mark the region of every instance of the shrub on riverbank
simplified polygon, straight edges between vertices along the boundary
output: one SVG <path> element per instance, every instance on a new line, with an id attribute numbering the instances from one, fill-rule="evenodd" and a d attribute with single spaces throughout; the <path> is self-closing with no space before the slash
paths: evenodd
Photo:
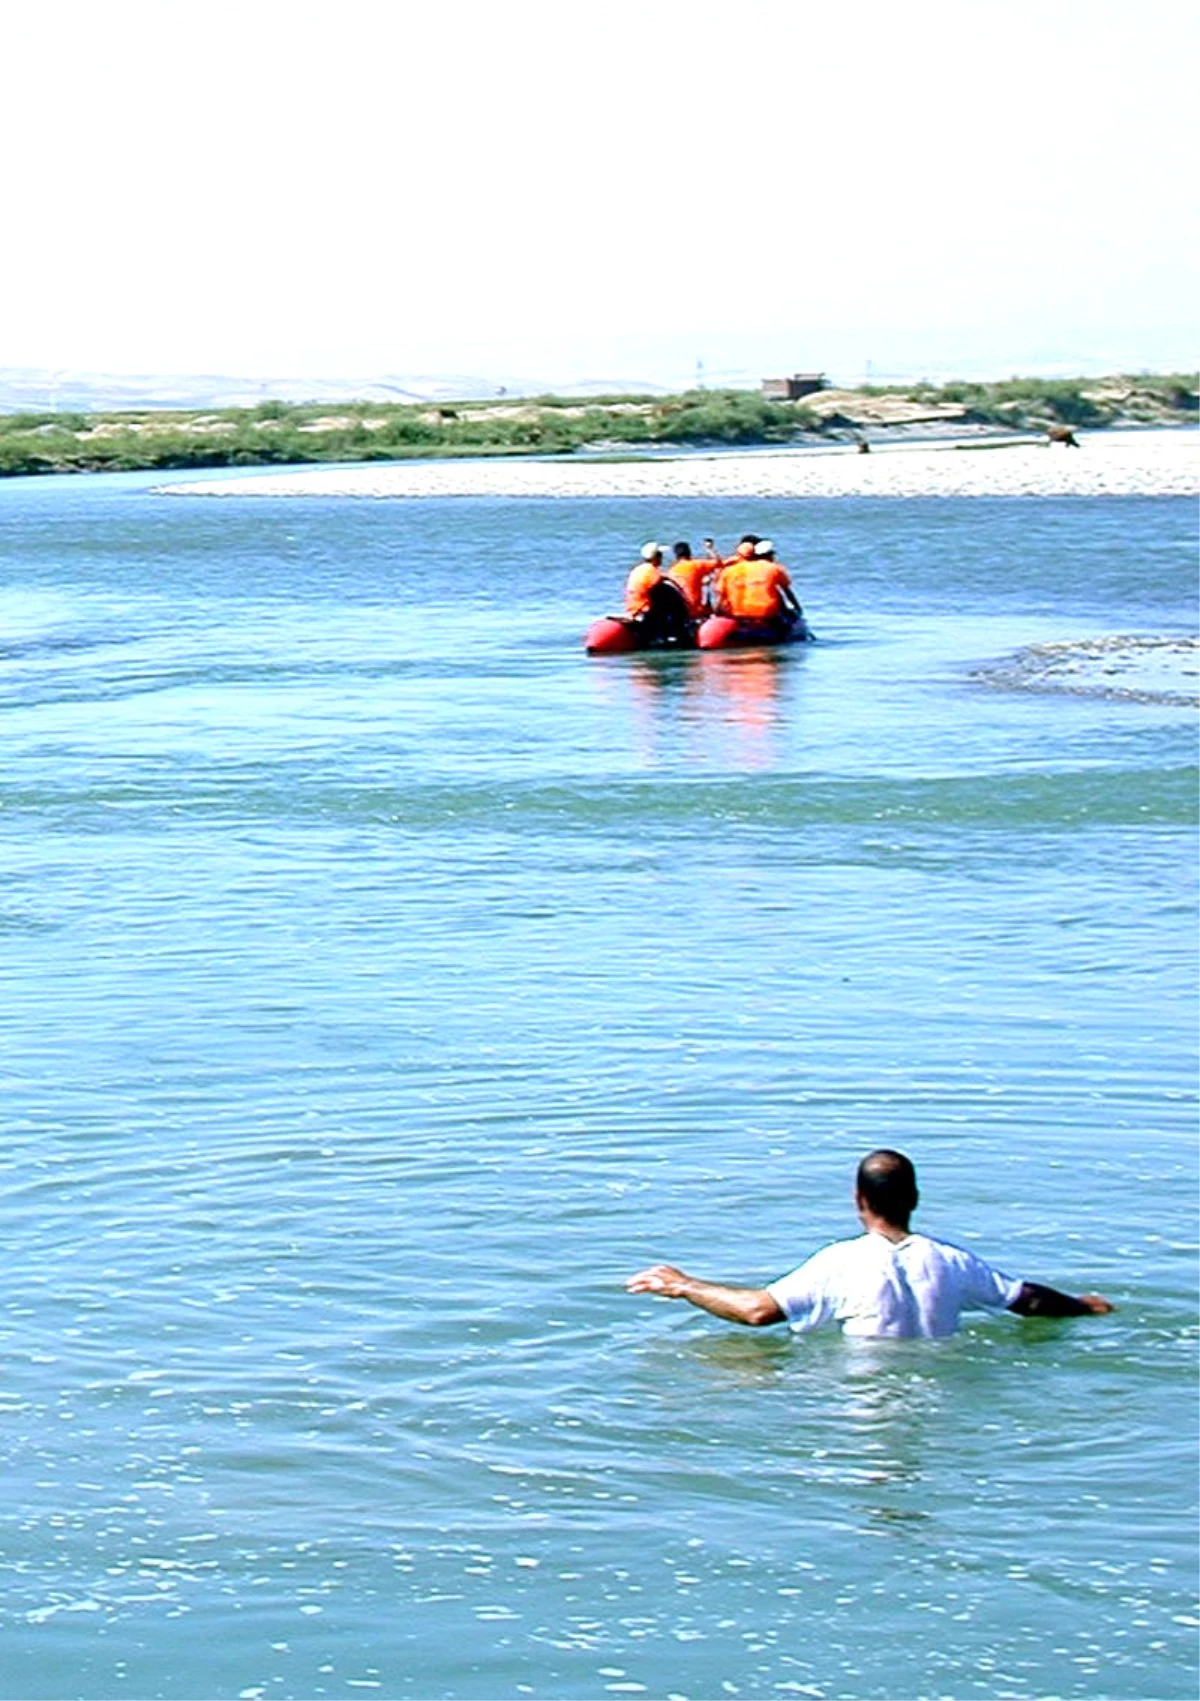
<path id="1" fill-rule="evenodd" d="M 549 396 L 454 404 L 352 402 L 331 412 L 328 404 L 290 404 L 269 399 L 253 407 L 200 412 L 141 410 L 90 415 L 24 412 L 0 416 L 0 476 L 49 472 L 142 470 L 374 461 L 436 456 L 566 453 L 585 448 L 772 444 L 825 435 L 836 439 L 870 420 L 869 400 L 885 396 L 923 404 L 956 404 L 964 420 L 1019 430 L 1044 430 L 1048 424 L 1100 426 L 1116 422 L 1185 423 L 1196 419 L 1197 387 L 1192 375 L 1170 374 L 1156 377 L 1070 380 L 1011 379 L 999 382 L 864 388 L 837 394 L 838 411 L 825 419 L 805 404 L 769 401 L 753 390 L 693 390 L 674 396 L 618 395 L 579 400 Z M 863 398 L 862 416 L 856 416 L 854 397 Z"/>
<path id="2" fill-rule="evenodd" d="M 986 384 L 953 383 L 941 386 L 938 393 L 941 400 L 962 402 L 969 408 L 972 418 L 982 422 L 1028 425 L 1045 421 L 1080 427 L 1101 425 L 1106 422 L 1105 411 L 1079 381 L 1059 380 L 1015 379 L 998 383 Z"/>
<path id="3" fill-rule="evenodd" d="M 1062 379 L 1014 378 L 990 382 L 953 381 L 938 385 L 864 387 L 863 394 L 877 396 L 891 395 L 928 403 L 959 403 L 966 407 L 970 421 L 1036 431 L 1050 424 L 1097 428 L 1118 423 L 1194 423 L 1200 402 L 1196 377 L 1185 373 L 1151 376 L 1118 376 L 1100 379 Z"/>
<path id="4" fill-rule="evenodd" d="M 811 417 L 799 413 L 793 406 L 769 401 L 751 392 L 727 391 L 719 392 L 691 391 L 663 406 L 657 441 L 673 443 L 702 443 L 749 444 L 787 441 L 806 425 L 811 425 Z"/>

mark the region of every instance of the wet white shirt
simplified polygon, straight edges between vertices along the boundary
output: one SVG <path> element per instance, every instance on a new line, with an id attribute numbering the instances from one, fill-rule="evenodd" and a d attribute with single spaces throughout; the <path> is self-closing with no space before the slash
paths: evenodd
<path id="1" fill-rule="evenodd" d="M 847 1335 L 877 1337 L 943 1337 L 955 1333 L 963 1309 L 1005 1309 L 1017 1296 L 1023 1284 L 995 1270 L 969 1251 L 913 1233 L 897 1243 L 875 1232 L 826 1246 L 798 1268 L 767 1287 L 793 1331 L 806 1331 L 825 1323 L 840 1322 Z"/>

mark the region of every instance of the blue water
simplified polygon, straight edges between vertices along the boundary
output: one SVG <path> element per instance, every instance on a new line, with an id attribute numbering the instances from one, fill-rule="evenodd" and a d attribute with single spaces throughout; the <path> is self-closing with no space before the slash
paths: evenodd
<path id="1" fill-rule="evenodd" d="M 726 503 L 293 500 L 161 497 L 132 476 L 0 485 L 0 1067 L 4 1080 L 0 1694 L 9 1697 L 1192 1697 L 1196 1691 L 1196 717 L 1179 705 L 991 689 L 976 671 L 1028 643 L 1195 631 L 1195 505 L 1170 499 Z M 976 1317 L 953 1342 L 873 1345 L 745 1330 L 622 1289 L 629 1272 L 664 1257 L 720 1279 L 761 1283 L 855 1226 L 849 1198 L 856 1160 L 877 1143 L 908 1150 L 922 1176 L 921 1227 L 974 1247 L 1010 1273 L 1110 1295 L 1114 1316 L 1059 1323 Z M 732 539 L 748 528 L 776 539 L 821 641 L 787 653 L 586 660 L 579 642 L 646 536 Z"/>

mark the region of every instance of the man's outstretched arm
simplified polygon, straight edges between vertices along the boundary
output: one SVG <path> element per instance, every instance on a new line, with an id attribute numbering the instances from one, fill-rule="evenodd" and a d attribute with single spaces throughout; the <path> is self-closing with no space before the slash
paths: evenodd
<path id="1" fill-rule="evenodd" d="M 1114 1306 L 1101 1296 L 1092 1294 L 1073 1296 L 1038 1283 L 1023 1282 L 1020 1291 L 1006 1309 L 1022 1316 L 1062 1317 L 1113 1312 Z"/>
<path id="2" fill-rule="evenodd" d="M 784 1313 L 766 1289 L 735 1286 L 704 1281 L 666 1264 L 649 1267 L 630 1278 L 625 1287 L 632 1293 L 654 1293 L 671 1298 L 681 1298 L 719 1318 L 752 1326 L 762 1326 L 784 1321 Z"/>

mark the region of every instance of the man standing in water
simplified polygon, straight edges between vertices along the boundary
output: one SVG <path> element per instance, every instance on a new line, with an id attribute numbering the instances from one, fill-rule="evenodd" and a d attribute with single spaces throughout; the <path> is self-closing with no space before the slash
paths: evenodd
<path id="1" fill-rule="evenodd" d="M 914 1167 L 904 1154 L 884 1149 L 870 1153 L 858 1166 L 854 1201 L 865 1234 L 826 1246 L 797 1269 L 762 1288 L 740 1287 L 700 1280 L 670 1265 L 655 1265 L 631 1277 L 626 1289 L 683 1299 L 720 1318 L 757 1327 L 786 1321 L 796 1333 L 838 1321 L 847 1335 L 881 1338 L 942 1337 L 955 1333 L 963 1309 L 1006 1309 L 1022 1316 L 1071 1316 L 1111 1312 L 1112 1304 L 1097 1295 L 1072 1296 L 1034 1282 L 1011 1279 L 970 1252 L 910 1231 L 908 1224 L 919 1198 Z"/>

